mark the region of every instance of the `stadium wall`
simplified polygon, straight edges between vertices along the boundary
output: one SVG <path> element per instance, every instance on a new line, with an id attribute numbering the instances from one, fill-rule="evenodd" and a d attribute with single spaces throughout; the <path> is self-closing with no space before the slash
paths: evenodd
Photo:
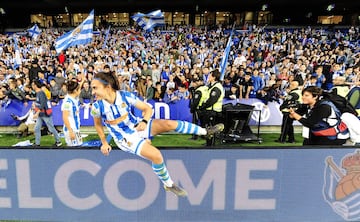
<path id="1" fill-rule="evenodd" d="M 359 151 L 353 148 L 324 147 L 311 149 L 280 149 L 273 147 L 261 149 L 186 149 L 180 148 L 163 148 L 163 153 L 166 158 L 166 163 L 174 181 L 187 190 L 188 197 L 180 198 L 164 191 L 160 182 L 152 171 L 150 162 L 119 150 L 113 150 L 109 156 L 105 157 L 96 149 L 10 149 L 6 148 L 0 149 L 0 220 L 60 221 L 197 221 L 288 222 L 319 222 L 360 221 L 359 191 L 356 187 L 359 172 L 351 170 L 359 166 Z"/>
<path id="2" fill-rule="evenodd" d="M 269 102 L 268 106 L 264 106 L 264 103 L 257 99 L 242 99 L 241 104 L 251 105 L 254 106 L 252 114 L 248 124 L 251 126 L 256 126 L 260 120 L 260 125 L 265 126 L 281 126 L 282 114 L 279 110 L 279 103 L 275 102 Z M 192 121 L 192 114 L 190 113 L 189 100 L 181 100 L 175 103 L 171 103 L 169 104 L 161 102 L 156 102 L 153 100 L 147 102 L 153 107 L 154 113 L 153 118 L 157 118 L 168 119 Z M 0 126 L 15 126 L 19 125 L 19 121 L 15 121 L 11 116 L 12 113 L 20 116 L 24 115 L 31 108 L 31 102 L 25 107 L 22 101 L 12 100 L 9 104 L 5 104 L 0 110 Z M 93 119 L 90 114 L 90 109 L 88 105 L 84 108 L 80 108 L 81 126 L 93 126 Z M 63 124 L 61 109 L 62 99 L 59 104 L 52 107 L 53 111 L 53 121 L 56 126 L 62 126 Z M 224 100 L 224 104 L 229 103 L 235 104 L 241 102 L 238 100 Z M 140 112 L 138 112 L 139 116 Z M 300 124 L 296 122 L 296 124 Z"/>

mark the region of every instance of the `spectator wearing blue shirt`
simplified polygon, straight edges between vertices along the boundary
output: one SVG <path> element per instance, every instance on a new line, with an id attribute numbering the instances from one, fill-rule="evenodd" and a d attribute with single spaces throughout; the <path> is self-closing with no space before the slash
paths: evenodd
<path id="1" fill-rule="evenodd" d="M 37 78 L 42 84 L 47 86 L 48 84 L 47 80 L 45 76 L 45 74 L 43 70 L 39 70 L 38 73 L 38 78 Z"/>
<path id="2" fill-rule="evenodd" d="M 178 84 L 178 89 L 175 93 L 177 97 L 177 100 L 180 100 L 189 99 L 190 93 L 184 84 L 180 84 L 179 86 Z"/>
<path id="3" fill-rule="evenodd" d="M 251 92 L 250 93 L 250 98 L 254 98 L 256 97 L 256 93 L 262 89 L 263 89 L 264 85 L 264 83 L 263 79 L 259 76 L 259 72 L 258 69 L 253 69 L 252 76 L 251 76 L 253 83 L 253 88 Z"/>
<path id="4" fill-rule="evenodd" d="M 322 87 L 326 80 L 325 75 L 323 73 L 323 66 L 317 66 L 315 69 L 315 73 L 312 74 L 315 76 L 317 76 L 316 86 L 320 88 Z"/>
<path id="5" fill-rule="evenodd" d="M 169 76 L 171 75 L 170 70 L 170 68 L 167 64 L 164 68 L 164 69 L 161 73 L 161 84 L 162 86 L 166 86 L 166 85 L 169 80 Z"/>
<path id="6" fill-rule="evenodd" d="M 230 91 L 233 84 L 232 85 L 232 80 L 231 76 L 228 75 L 224 80 L 223 85 L 222 83 L 225 95 L 227 95 Z"/>
<path id="7" fill-rule="evenodd" d="M 51 80 L 55 78 L 56 74 L 54 67 L 51 65 L 49 65 L 46 70 L 45 75 L 48 83 L 50 83 Z"/>
<path id="8" fill-rule="evenodd" d="M 168 88 L 165 93 L 164 96 L 163 101 L 166 103 L 175 103 L 177 99 L 177 97 L 175 93 L 175 88 Z"/>

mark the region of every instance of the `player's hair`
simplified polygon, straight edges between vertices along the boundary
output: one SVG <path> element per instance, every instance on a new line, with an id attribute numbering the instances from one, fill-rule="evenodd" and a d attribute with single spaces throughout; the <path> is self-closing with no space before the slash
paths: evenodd
<path id="1" fill-rule="evenodd" d="M 80 86 L 77 80 L 75 79 L 73 79 L 67 82 L 67 89 L 68 93 L 72 93 L 76 91 L 79 87 Z"/>
<path id="2" fill-rule="evenodd" d="M 118 90 L 120 90 L 120 87 L 119 82 L 115 74 L 115 72 L 99 72 L 95 74 L 94 77 L 95 80 L 99 80 L 102 84 L 106 85 L 110 85 L 113 89 Z"/>

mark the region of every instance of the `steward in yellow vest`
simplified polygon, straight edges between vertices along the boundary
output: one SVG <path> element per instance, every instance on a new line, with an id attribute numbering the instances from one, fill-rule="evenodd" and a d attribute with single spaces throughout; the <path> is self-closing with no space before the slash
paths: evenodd
<path id="1" fill-rule="evenodd" d="M 209 74 L 208 81 L 208 91 L 207 95 L 203 95 L 204 102 L 198 107 L 199 111 L 199 115 L 201 126 L 205 127 L 212 126 L 219 123 L 223 122 L 222 108 L 224 95 L 224 90 L 222 85 L 220 81 L 220 73 L 218 70 L 214 70 Z M 212 139 L 207 139 L 206 144 L 209 146 L 214 145 L 215 141 L 213 137 Z M 205 89 L 204 92 L 205 94 Z"/>
<path id="2" fill-rule="evenodd" d="M 199 109 L 199 108 L 208 98 L 209 93 L 208 92 L 208 87 L 204 85 L 203 80 L 200 78 L 199 78 L 195 80 L 194 79 L 193 86 L 195 89 L 191 99 L 190 105 L 190 109 L 191 113 L 197 112 L 195 111 Z"/>
<path id="3" fill-rule="evenodd" d="M 215 71 L 211 72 L 208 78 L 209 85 L 208 86 L 208 94 L 202 97 L 206 100 L 199 106 L 201 126 L 208 126 L 216 124 L 222 122 L 222 108 L 224 95 L 224 91 L 221 82 L 219 81 L 220 77 L 220 72 L 217 70 L 213 70 Z"/>
<path id="4" fill-rule="evenodd" d="M 209 76 L 208 81 L 209 81 L 208 92 L 208 97 L 204 103 L 198 108 L 201 110 L 205 110 L 212 111 L 220 113 L 222 112 L 222 108 L 224 95 L 224 90 L 222 85 L 220 81 L 219 82 L 220 77 L 220 73 L 218 70 L 214 70 Z"/>

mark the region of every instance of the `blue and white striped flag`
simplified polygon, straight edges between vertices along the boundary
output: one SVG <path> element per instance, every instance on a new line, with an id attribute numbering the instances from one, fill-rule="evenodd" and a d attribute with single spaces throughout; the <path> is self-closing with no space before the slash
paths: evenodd
<path id="1" fill-rule="evenodd" d="M 106 48 L 106 46 L 108 38 L 110 31 L 111 26 L 109 26 L 105 33 L 105 37 L 104 42 L 102 48 L 102 49 Z"/>
<path id="2" fill-rule="evenodd" d="M 84 45 L 90 43 L 92 40 L 93 32 L 94 14 L 94 10 L 92 10 L 87 18 L 78 26 L 73 30 L 66 33 L 58 38 L 55 43 L 55 48 L 57 53 L 59 53 L 63 50 L 67 49 L 69 47 L 79 45 Z"/>
<path id="3" fill-rule="evenodd" d="M 224 51 L 224 54 L 222 60 L 220 64 L 220 70 L 219 70 L 221 74 L 220 79 L 221 80 L 225 79 L 224 78 L 226 67 L 227 67 L 228 59 L 232 44 L 232 37 L 234 29 L 232 29 L 232 30 L 229 37 L 226 47 Z"/>
<path id="4" fill-rule="evenodd" d="M 35 38 L 35 41 L 40 34 L 41 32 L 41 30 L 37 25 L 36 23 L 35 25 L 31 27 L 31 28 L 27 30 L 29 36 L 34 40 Z"/>
<path id="5" fill-rule="evenodd" d="M 131 74 L 129 80 L 129 82 L 130 90 L 133 91 L 135 90 L 135 80 L 133 78 L 133 74 Z"/>
<path id="6" fill-rule="evenodd" d="M 156 10 L 147 14 L 139 13 L 136 14 L 131 17 L 139 26 L 143 29 L 148 32 L 152 31 L 154 27 L 159 26 L 163 26 L 165 25 L 164 14 L 160 11 L 162 10 Z"/>
<path id="7" fill-rule="evenodd" d="M 15 53 L 14 61 L 13 65 L 14 63 L 13 68 L 15 69 L 19 67 L 21 65 L 22 61 L 20 55 L 20 51 L 18 45 L 18 41 L 17 37 L 13 36 L 14 43 Z"/>

